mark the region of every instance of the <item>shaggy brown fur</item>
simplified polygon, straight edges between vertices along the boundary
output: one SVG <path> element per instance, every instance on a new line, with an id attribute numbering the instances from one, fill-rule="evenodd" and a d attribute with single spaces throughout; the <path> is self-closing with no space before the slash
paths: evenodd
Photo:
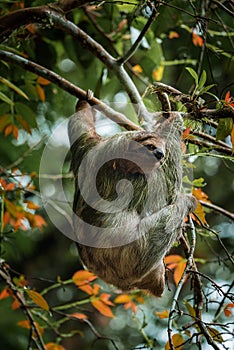
<path id="1" fill-rule="evenodd" d="M 69 120 L 69 134 L 72 158 L 71 166 L 75 177 L 75 191 L 73 207 L 74 213 L 74 227 L 80 258 L 87 267 L 105 281 L 112 284 L 125 291 L 131 290 L 135 288 L 144 289 L 156 296 L 161 296 L 165 285 L 165 270 L 163 262 L 164 257 L 180 234 L 184 217 L 195 208 L 196 202 L 194 197 L 181 192 L 182 173 L 181 156 L 181 137 L 182 123 L 180 118 L 172 113 L 168 120 L 158 122 L 152 132 L 141 131 L 125 132 L 106 138 L 102 138 L 96 133 L 92 109 L 87 101 L 79 101 L 76 112 Z"/>

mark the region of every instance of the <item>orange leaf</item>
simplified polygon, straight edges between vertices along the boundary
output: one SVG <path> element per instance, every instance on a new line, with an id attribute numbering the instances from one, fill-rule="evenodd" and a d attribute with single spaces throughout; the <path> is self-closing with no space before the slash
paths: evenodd
<path id="1" fill-rule="evenodd" d="M 182 256 L 178 255 L 168 255 L 170 256 L 166 256 L 164 259 L 165 264 L 168 265 L 168 264 L 181 262 L 184 258 Z"/>
<path id="2" fill-rule="evenodd" d="M 234 125 L 233 125 L 231 133 L 231 137 L 232 147 L 233 153 L 234 151 Z"/>
<path id="3" fill-rule="evenodd" d="M 26 205 L 27 203 L 27 208 L 30 209 L 34 209 L 35 210 L 40 208 L 40 206 L 31 201 L 25 201 Z"/>
<path id="4" fill-rule="evenodd" d="M 63 346 L 52 342 L 48 343 L 45 345 L 46 350 L 66 350 Z"/>
<path id="5" fill-rule="evenodd" d="M 41 101 L 44 102 L 45 102 L 45 94 L 43 89 L 38 83 L 36 86 L 37 92 Z"/>
<path id="6" fill-rule="evenodd" d="M 201 221 L 202 224 L 207 224 L 206 217 L 205 219 L 205 214 L 202 204 L 198 202 L 197 206 L 194 212 L 197 216 L 199 218 L 200 222 L 199 222 L 196 217 L 192 214 L 191 215 L 194 220 L 200 224 Z"/>
<path id="7" fill-rule="evenodd" d="M 5 227 L 9 222 L 10 218 L 10 214 L 7 210 L 4 214 L 3 219 L 3 228 L 5 228 Z"/>
<path id="8" fill-rule="evenodd" d="M 17 126 L 15 125 L 13 125 L 12 133 L 15 139 L 18 139 L 19 130 Z"/>
<path id="9" fill-rule="evenodd" d="M 169 311 L 167 310 L 165 310 L 161 312 L 154 311 L 156 312 L 154 312 L 156 316 L 157 316 L 161 319 L 168 318 L 169 316 Z"/>
<path id="10" fill-rule="evenodd" d="M 188 127 L 183 131 L 182 138 L 183 140 L 187 139 L 190 133 L 191 129 L 192 128 Z"/>
<path id="11" fill-rule="evenodd" d="M 8 287 L 6 287 L 1 291 L 0 296 L 0 300 L 4 299 L 12 295 L 12 294 Z"/>
<path id="12" fill-rule="evenodd" d="M 168 37 L 169 39 L 178 38 L 179 38 L 179 34 L 178 33 L 174 31 L 170 31 Z"/>
<path id="13" fill-rule="evenodd" d="M 100 300 L 102 301 L 107 305 L 109 305 L 114 306 L 113 301 L 112 303 L 109 299 L 111 295 L 107 293 L 102 293 L 99 297 Z"/>
<path id="14" fill-rule="evenodd" d="M 89 283 L 97 278 L 92 272 L 85 270 L 79 270 L 81 271 L 77 271 L 72 277 L 73 282 L 78 286 Z"/>
<path id="15" fill-rule="evenodd" d="M 14 297 L 14 301 L 11 306 L 13 310 L 15 310 L 19 308 L 20 308 L 21 305 L 19 301 L 15 298 Z"/>
<path id="16" fill-rule="evenodd" d="M 15 186 L 15 183 L 8 183 L 5 188 L 5 190 L 10 191 L 14 190 Z"/>
<path id="17" fill-rule="evenodd" d="M 36 28 L 37 28 L 35 24 L 28 24 L 26 27 L 26 28 L 30 33 L 35 34 L 36 32 Z"/>
<path id="18" fill-rule="evenodd" d="M 124 306 L 125 310 L 126 309 L 132 308 L 131 309 L 136 315 L 137 310 L 137 306 L 135 302 L 131 301 L 129 302 L 127 302 Z"/>
<path id="19" fill-rule="evenodd" d="M 11 124 L 7 126 L 4 131 L 5 136 L 7 136 L 12 133 L 13 129 L 13 125 Z"/>
<path id="20" fill-rule="evenodd" d="M 47 302 L 41 294 L 33 290 L 26 290 L 27 293 L 30 299 L 37 305 L 42 309 L 47 311 L 49 310 L 49 306 Z"/>
<path id="21" fill-rule="evenodd" d="M 29 321 L 28 320 L 25 320 L 17 322 L 17 325 L 23 328 L 30 329 L 31 329 L 31 325 Z"/>
<path id="22" fill-rule="evenodd" d="M 193 188 L 192 193 L 198 200 L 201 200 L 206 202 L 208 203 L 212 202 L 208 199 L 208 195 L 204 192 L 203 192 L 201 188 Z"/>
<path id="23" fill-rule="evenodd" d="M 35 227 L 39 228 L 39 230 L 41 230 L 44 228 L 42 227 L 47 225 L 43 217 L 37 214 L 33 216 L 34 218 L 32 227 L 34 228 Z"/>
<path id="24" fill-rule="evenodd" d="M 103 301 L 96 299 L 92 300 L 91 301 L 91 302 L 94 307 L 95 308 L 102 314 L 108 317 L 109 317 L 113 318 L 114 316 L 112 312 L 112 311 L 109 306 L 106 305 Z"/>
<path id="25" fill-rule="evenodd" d="M 175 284 L 178 285 L 183 273 L 186 266 L 186 262 L 184 258 L 182 256 L 178 255 L 170 255 L 164 258 L 164 262 L 166 265 L 168 269 L 175 269 L 174 272 L 173 276 Z"/>
<path id="26" fill-rule="evenodd" d="M 31 130 L 28 124 L 21 116 L 17 115 L 16 114 L 16 118 L 19 123 L 20 123 L 23 128 L 27 133 L 31 134 Z"/>
<path id="27" fill-rule="evenodd" d="M 204 41 L 202 37 L 194 32 L 192 34 L 192 40 L 194 45 L 197 46 L 198 46 L 202 47 L 204 43 Z"/>
<path id="28" fill-rule="evenodd" d="M 230 303 L 226 305 L 224 311 L 225 316 L 227 317 L 231 317 L 232 315 L 232 308 L 234 308 L 234 304 L 232 303 Z"/>
<path id="29" fill-rule="evenodd" d="M 37 84 L 43 85 L 47 85 L 51 83 L 50 81 L 42 77 L 38 77 L 37 82 L 39 83 Z"/>
<path id="30" fill-rule="evenodd" d="M 78 286 L 79 289 L 85 292 L 90 295 L 91 295 L 95 294 L 93 292 L 93 288 L 92 286 L 88 284 L 83 284 L 85 285 Z"/>
<path id="31" fill-rule="evenodd" d="M 47 343 L 45 346 L 46 350 L 66 350 L 63 346 L 55 343 Z"/>
<path id="32" fill-rule="evenodd" d="M 186 262 L 184 261 L 180 261 L 182 262 L 178 263 L 177 267 L 175 268 L 173 276 L 175 284 L 176 284 L 177 287 L 178 285 L 180 280 L 183 274 L 186 267 Z"/>
<path id="33" fill-rule="evenodd" d="M 183 344 L 184 340 L 181 334 L 177 333 L 179 334 L 174 334 L 172 337 L 172 341 L 175 349 L 178 350 L 182 350 L 183 348 Z M 171 349 L 170 346 L 169 341 L 168 341 L 165 347 L 165 350 L 169 350 Z"/>
<path id="34" fill-rule="evenodd" d="M 119 304 L 123 304 L 131 301 L 131 299 L 130 295 L 126 294 L 122 294 L 118 296 L 117 296 L 114 301 L 115 303 Z"/>
<path id="35" fill-rule="evenodd" d="M 87 315 L 86 315 L 82 313 L 75 313 L 68 315 L 78 319 L 87 319 L 88 318 Z"/>

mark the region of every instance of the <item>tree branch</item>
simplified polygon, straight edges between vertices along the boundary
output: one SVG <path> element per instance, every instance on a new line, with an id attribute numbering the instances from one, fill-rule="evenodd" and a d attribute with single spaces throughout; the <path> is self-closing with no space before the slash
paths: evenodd
<path id="1" fill-rule="evenodd" d="M 124 87 L 129 96 L 129 97 L 140 120 L 144 119 L 145 122 L 152 123 L 151 115 L 147 110 L 137 89 L 133 82 L 125 70 L 122 64 L 121 64 L 114 58 L 98 43 L 86 33 L 78 27 L 72 22 L 66 19 L 59 11 L 54 9 L 53 5 L 49 5 L 47 6 L 43 6 L 19 10 L 6 15 L 6 16 L 1 17 L 0 31 L 0 42 L 2 41 L 13 32 L 13 30 L 30 23 L 35 23 L 48 24 L 60 29 L 76 38 L 85 49 L 87 49 L 102 62 L 109 69 L 114 71 L 117 77 Z"/>
<path id="2" fill-rule="evenodd" d="M 52 71 L 29 60 L 17 55 L 6 51 L 0 50 L 0 58 L 8 62 L 18 65 L 24 69 L 34 73 L 45 78 L 50 81 L 54 83 L 65 91 L 78 98 L 86 98 L 86 93 L 87 92 L 76 86 Z M 89 101 L 91 105 L 98 108 L 100 110 L 109 118 L 113 121 L 124 127 L 128 130 L 140 130 L 141 128 L 137 125 L 129 120 L 122 114 L 117 112 L 107 105 L 98 99 L 93 96 Z"/>
<path id="3" fill-rule="evenodd" d="M 152 13 L 150 17 L 134 43 L 127 53 L 118 61 L 122 63 L 122 64 L 127 62 L 134 54 L 140 45 L 141 42 L 145 35 L 149 29 L 151 25 L 154 21 L 157 15 L 157 11 L 155 7 L 152 3 L 151 5 L 153 6 L 152 11 Z"/>

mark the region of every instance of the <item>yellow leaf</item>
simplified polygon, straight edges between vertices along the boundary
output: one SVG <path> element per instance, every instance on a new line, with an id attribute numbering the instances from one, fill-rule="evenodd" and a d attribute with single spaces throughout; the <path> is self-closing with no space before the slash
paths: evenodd
<path id="1" fill-rule="evenodd" d="M 41 294 L 33 290 L 26 290 L 27 293 L 30 299 L 37 305 L 42 309 L 46 310 L 47 311 L 49 310 L 49 306 L 47 302 Z"/>
<path id="2" fill-rule="evenodd" d="M 96 299 L 92 300 L 91 301 L 92 305 L 102 314 L 108 317 L 109 317 L 113 318 L 114 316 L 110 307 L 105 304 L 105 303 L 100 300 Z"/>
<path id="3" fill-rule="evenodd" d="M 142 67 L 138 64 L 134 66 L 133 65 L 132 70 L 137 73 L 142 73 L 143 71 Z"/>
<path id="4" fill-rule="evenodd" d="M 131 301 L 131 297 L 127 294 L 120 294 L 122 295 L 117 296 L 114 301 L 115 303 L 120 304 L 125 303 Z"/>
<path id="5" fill-rule="evenodd" d="M 179 334 L 174 334 L 172 337 L 172 341 L 175 349 L 178 350 L 182 350 L 183 348 L 183 344 L 184 340 L 181 334 L 177 333 Z M 165 347 L 165 350 L 169 350 L 171 349 L 170 346 L 169 341 L 168 341 Z"/>
<path id="6" fill-rule="evenodd" d="M 157 316 L 161 319 L 168 318 L 169 316 L 169 311 L 167 310 L 165 310 L 161 312 L 154 311 L 156 312 L 154 312 L 156 316 Z"/>
<path id="7" fill-rule="evenodd" d="M 187 309 L 189 312 L 189 313 L 192 317 L 196 317 L 196 313 L 194 309 L 191 304 L 186 301 L 185 300 L 185 304 L 187 308 Z"/>
<path id="8" fill-rule="evenodd" d="M 163 67 L 162 65 L 157 68 L 158 69 L 153 70 L 152 74 L 152 78 L 157 81 L 161 81 L 163 76 L 164 70 L 164 65 Z"/>

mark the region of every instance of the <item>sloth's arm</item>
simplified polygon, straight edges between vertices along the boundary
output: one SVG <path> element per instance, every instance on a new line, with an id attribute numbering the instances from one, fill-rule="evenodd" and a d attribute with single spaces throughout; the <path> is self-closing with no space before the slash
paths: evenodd
<path id="1" fill-rule="evenodd" d="M 162 241 L 167 241 L 170 237 L 173 232 L 175 232 L 175 240 L 176 238 L 176 231 L 182 227 L 184 217 L 195 209 L 197 201 L 192 195 L 180 194 L 176 202 L 161 209 L 160 211 L 142 219 L 139 225 L 139 231 L 151 236 L 153 239 L 154 233 L 157 238 L 156 242 L 161 234 L 162 237 Z"/>

